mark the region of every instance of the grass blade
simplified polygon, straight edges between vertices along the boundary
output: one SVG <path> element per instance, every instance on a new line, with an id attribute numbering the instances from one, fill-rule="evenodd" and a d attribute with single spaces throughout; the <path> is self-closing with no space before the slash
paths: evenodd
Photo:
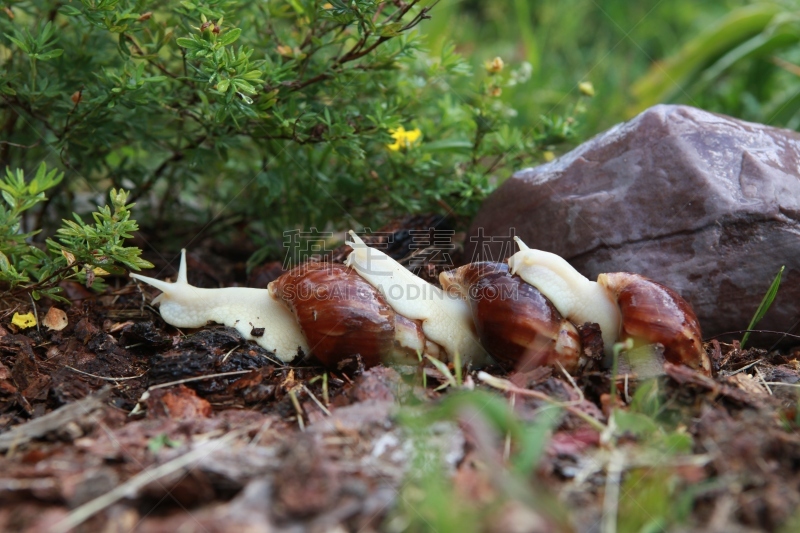
<path id="1" fill-rule="evenodd" d="M 747 329 L 752 330 L 755 326 L 764 316 L 773 302 L 777 294 L 780 285 L 782 274 L 786 266 L 782 266 L 779 271 L 761 302 Z M 745 344 L 749 337 L 750 333 L 748 330 L 741 339 L 740 347 L 744 348 Z"/>
<path id="2" fill-rule="evenodd" d="M 449 386 L 454 388 L 458 386 L 457 380 L 451 372 L 445 363 L 426 354 L 425 357 L 435 366 L 437 370 L 445 376 L 446 382 L 441 385 L 436 390 L 444 389 Z"/>
<path id="3" fill-rule="evenodd" d="M 631 114 L 635 114 L 648 107 L 668 99 L 680 90 L 703 67 L 717 58 L 729 52 L 766 29 L 774 17 L 781 10 L 778 6 L 770 4 L 757 4 L 734 10 L 717 24 L 688 42 L 680 51 L 663 61 L 653 65 L 648 72 L 633 84 L 632 91 L 636 101 Z"/>

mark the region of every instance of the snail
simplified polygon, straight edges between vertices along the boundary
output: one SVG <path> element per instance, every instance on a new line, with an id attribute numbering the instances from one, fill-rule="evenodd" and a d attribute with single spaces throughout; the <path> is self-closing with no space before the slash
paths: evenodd
<path id="1" fill-rule="evenodd" d="M 662 344 L 666 361 L 683 364 L 710 375 L 710 363 L 702 347 L 699 324 L 689 304 L 674 291 L 638 274 L 620 273 L 601 274 L 594 283 L 575 270 L 566 260 L 552 253 L 530 249 L 517 237 L 520 250 L 505 263 L 473 263 L 439 275 L 442 289 L 423 280 L 379 250 L 369 247 L 351 230 L 347 243 L 352 249 L 344 264 L 306 263 L 272 281 L 267 289 L 230 288 L 202 289 L 188 285 L 184 250 L 176 283 L 168 283 L 136 274 L 130 275 L 163 291 L 152 303 L 160 303 L 164 321 L 178 327 L 200 327 L 211 321 L 236 328 L 245 339 L 254 340 L 286 363 L 309 352 L 331 367 L 341 358 L 359 353 L 368 367 L 387 358 L 406 358 L 424 354 L 451 362 L 458 355 L 463 363 L 479 367 L 494 359 L 504 365 L 518 367 L 559 363 L 572 373 L 586 362 L 576 325 L 598 324 L 608 363 L 615 343 L 632 338 L 635 346 Z M 253 335 L 260 328 L 264 328 L 262 335 Z"/>
<path id="2" fill-rule="evenodd" d="M 520 250 L 508 260 L 511 273 L 517 274 L 528 283 L 538 288 L 565 318 L 575 323 L 597 323 L 601 329 L 608 363 L 616 342 L 632 338 L 635 347 L 657 343 L 663 345 L 665 359 L 671 363 L 684 364 L 707 375 L 711 373 L 710 361 L 702 346 L 702 338 L 699 322 L 689 303 L 673 290 L 643 276 L 630 273 L 615 273 L 599 274 L 597 282 L 591 282 L 558 255 L 528 248 L 519 238 L 515 237 Z"/>
<path id="3" fill-rule="evenodd" d="M 494 358 L 503 364 L 523 369 L 531 366 L 554 365 L 557 360 L 568 372 L 575 372 L 581 362 L 582 353 L 579 334 L 574 324 L 563 317 L 553 305 L 540 291 L 517 276 L 511 275 L 507 263 L 476 262 L 440 274 L 440 281 L 445 290 L 455 291 L 469 303 L 473 320 L 481 343 Z"/>
<path id="4" fill-rule="evenodd" d="M 439 346 L 426 339 L 419 322 L 396 313 L 379 292 L 351 269 L 342 264 L 310 262 L 298 266 L 269 284 L 270 294 L 284 302 L 292 311 L 315 357 L 327 366 L 335 366 L 343 355 L 360 354 L 366 367 L 373 366 L 386 359 L 399 360 L 413 360 L 418 352 L 436 357 L 441 356 Z"/>

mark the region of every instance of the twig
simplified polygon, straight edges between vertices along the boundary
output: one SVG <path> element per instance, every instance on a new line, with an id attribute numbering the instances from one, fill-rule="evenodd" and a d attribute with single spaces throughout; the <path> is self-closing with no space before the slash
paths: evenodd
<path id="1" fill-rule="evenodd" d="M 80 374 L 82 374 L 93 378 L 116 382 L 130 380 L 140 378 L 147 374 L 143 373 L 137 376 L 123 377 L 108 377 L 97 375 L 82 371 L 68 365 L 65 365 L 65 369 L 66 368 Z"/>
<path id="2" fill-rule="evenodd" d="M 304 383 L 303 388 L 310 397 L 314 402 L 326 415 L 331 416 L 332 416 L 330 411 L 322 404 L 308 388 Z"/>
<path id="3" fill-rule="evenodd" d="M 582 390 L 578 386 L 574 379 L 571 375 L 563 366 L 560 362 L 556 360 L 556 363 L 561 371 L 569 382 L 579 395 L 580 401 L 584 401 L 585 397 Z"/>
<path id="4" fill-rule="evenodd" d="M 261 427 L 257 433 L 253 438 L 249 444 L 251 446 L 257 446 L 261 439 L 266 433 L 270 428 L 272 424 L 272 419 L 268 418 Z"/>
<path id="5" fill-rule="evenodd" d="M 758 375 L 761 382 L 764 386 L 770 395 L 774 395 L 771 389 L 765 380 L 763 375 L 759 368 L 756 365 L 755 370 Z"/>
<path id="6" fill-rule="evenodd" d="M 731 376 L 735 375 L 756 365 L 762 361 L 764 359 L 759 359 L 735 371 L 726 374 L 727 376 Z"/>
<path id="7" fill-rule="evenodd" d="M 775 331 L 771 330 L 749 329 L 744 329 L 742 330 L 737 330 L 725 332 L 718 334 L 708 338 L 703 342 L 706 342 L 727 335 L 731 335 L 743 333 L 763 333 L 780 335 L 800 339 L 800 335 L 797 335 L 786 332 Z"/>
<path id="8" fill-rule="evenodd" d="M 0 145 L 4 145 L 11 146 L 18 148 L 20 148 L 29 149 L 37 146 L 40 142 L 41 141 L 36 141 L 36 142 L 30 145 L 26 145 L 5 141 L 0 140 Z"/>
<path id="9" fill-rule="evenodd" d="M 509 381 L 504 379 L 493 376 L 481 370 L 477 375 L 478 379 L 491 386 L 504 391 L 531 397 L 539 399 L 555 406 L 560 407 L 577 416 L 583 420 L 598 431 L 605 431 L 606 425 L 586 413 L 575 408 L 574 404 L 555 400 L 546 394 L 536 391 L 518 387 Z"/>
<path id="10" fill-rule="evenodd" d="M 159 466 L 143 471 L 110 491 L 74 509 L 67 516 L 52 527 L 51 533 L 65 533 L 81 524 L 99 512 L 141 489 L 150 483 L 178 471 L 194 462 L 205 459 L 212 454 L 226 447 L 244 432 L 240 430 L 229 433 L 223 437 L 206 443 L 198 448 Z"/>
<path id="11" fill-rule="evenodd" d="M 507 430 L 505 437 L 503 457 L 504 462 L 508 462 L 510 456 L 511 448 L 511 432 Z M 516 394 L 512 393 L 509 399 L 509 403 L 512 410 L 513 411 L 515 407 L 516 399 Z"/>
<path id="12" fill-rule="evenodd" d="M 239 348 L 238 344 L 237 346 L 235 346 L 225 354 L 221 361 L 221 364 L 224 364 L 232 353 L 238 348 Z"/>
<path id="13" fill-rule="evenodd" d="M 601 533 L 615 533 L 617 528 L 617 517 L 618 511 L 621 476 L 624 466 L 625 457 L 623 453 L 620 449 L 615 449 L 612 453 L 607 468 L 601 527 Z"/>
<path id="14" fill-rule="evenodd" d="M 47 414 L 21 425 L 13 427 L 0 436 L 0 451 L 26 443 L 32 439 L 41 437 L 52 431 L 62 427 L 66 424 L 81 417 L 85 416 L 97 409 L 102 407 L 112 390 L 112 386 L 106 386 L 96 393 L 77 401 L 63 406 Z"/>
<path id="15" fill-rule="evenodd" d="M 254 370 L 243 370 L 239 371 L 235 371 L 199 376 L 193 377 L 156 385 L 149 387 L 146 392 L 175 385 L 196 381 L 198 381 L 220 377 L 225 377 L 229 376 L 246 374 L 251 372 Z"/>
<path id="16" fill-rule="evenodd" d="M 289 390 L 288 393 L 296 412 L 296 418 L 301 432 L 304 432 L 305 428 L 303 416 L 303 412 L 298 399 L 294 390 Z"/>

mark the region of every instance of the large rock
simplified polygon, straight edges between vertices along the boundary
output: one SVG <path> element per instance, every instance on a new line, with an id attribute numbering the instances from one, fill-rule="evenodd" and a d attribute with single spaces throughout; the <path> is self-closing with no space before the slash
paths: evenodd
<path id="1" fill-rule="evenodd" d="M 700 319 L 705 337 L 746 327 L 781 265 L 786 266 L 779 295 L 758 328 L 796 333 L 800 319 L 800 135 L 795 132 L 750 123 L 684 106 L 659 105 L 587 142 L 553 162 L 516 173 L 486 200 L 473 224 L 466 256 L 477 258 L 481 249 L 496 258 L 502 253 L 500 242 L 488 243 L 488 238 L 508 235 L 512 230 L 530 246 L 560 254 L 593 280 L 601 272 L 626 271 L 640 273 L 674 288 L 691 302 Z M 756 341 L 769 346 L 777 337 L 752 337 Z"/>

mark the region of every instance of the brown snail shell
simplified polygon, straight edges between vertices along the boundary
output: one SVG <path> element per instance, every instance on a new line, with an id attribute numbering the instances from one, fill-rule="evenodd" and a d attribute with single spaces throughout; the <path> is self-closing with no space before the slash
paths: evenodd
<path id="1" fill-rule="evenodd" d="M 621 311 L 622 320 L 620 340 L 631 338 L 638 344 L 650 344 L 659 343 L 664 346 L 664 357 L 668 362 L 686 365 L 710 376 L 711 368 L 709 359 L 703 348 L 699 322 L 690 304 L 672 289 L 638 274 L 619 272 L 598 275 L 597 282 L 607 288 L 616 299 Z"/>
<path id="2" fill-rule="evenodd" d="M 426 340 L 419 323 L 398 315 L 376 289 L 351 269 L 343 265 L 325 262 L 310 262 L 299 266 L 270 283 L 269 290 L 289 307 L 296 318 L 312 354 L 325 365 L 334 367 L 346 356 L 359 354 L 367 367 L 374 366 L 387 359 L 403 359 L 417 361 L 417 351 L 435 356 L 438 352 L 438 346 Z"/>
<path id="3" fill-rule="evenodd" d="M 481 344 L 501 364 L 522 370 L 543 365 L 555 365 L 558 361 L 569 373 L 577 370 L 581 357 L 580 337 L 575 326 L 563 317 L 539 290 L 523 281 L 519 276 L 510 275 L 508 264 L 491 262 L 477 262 L 440 274 L 440 281 L 445 290 L 456 291 L 469 302 L 474 321 Z"/>

